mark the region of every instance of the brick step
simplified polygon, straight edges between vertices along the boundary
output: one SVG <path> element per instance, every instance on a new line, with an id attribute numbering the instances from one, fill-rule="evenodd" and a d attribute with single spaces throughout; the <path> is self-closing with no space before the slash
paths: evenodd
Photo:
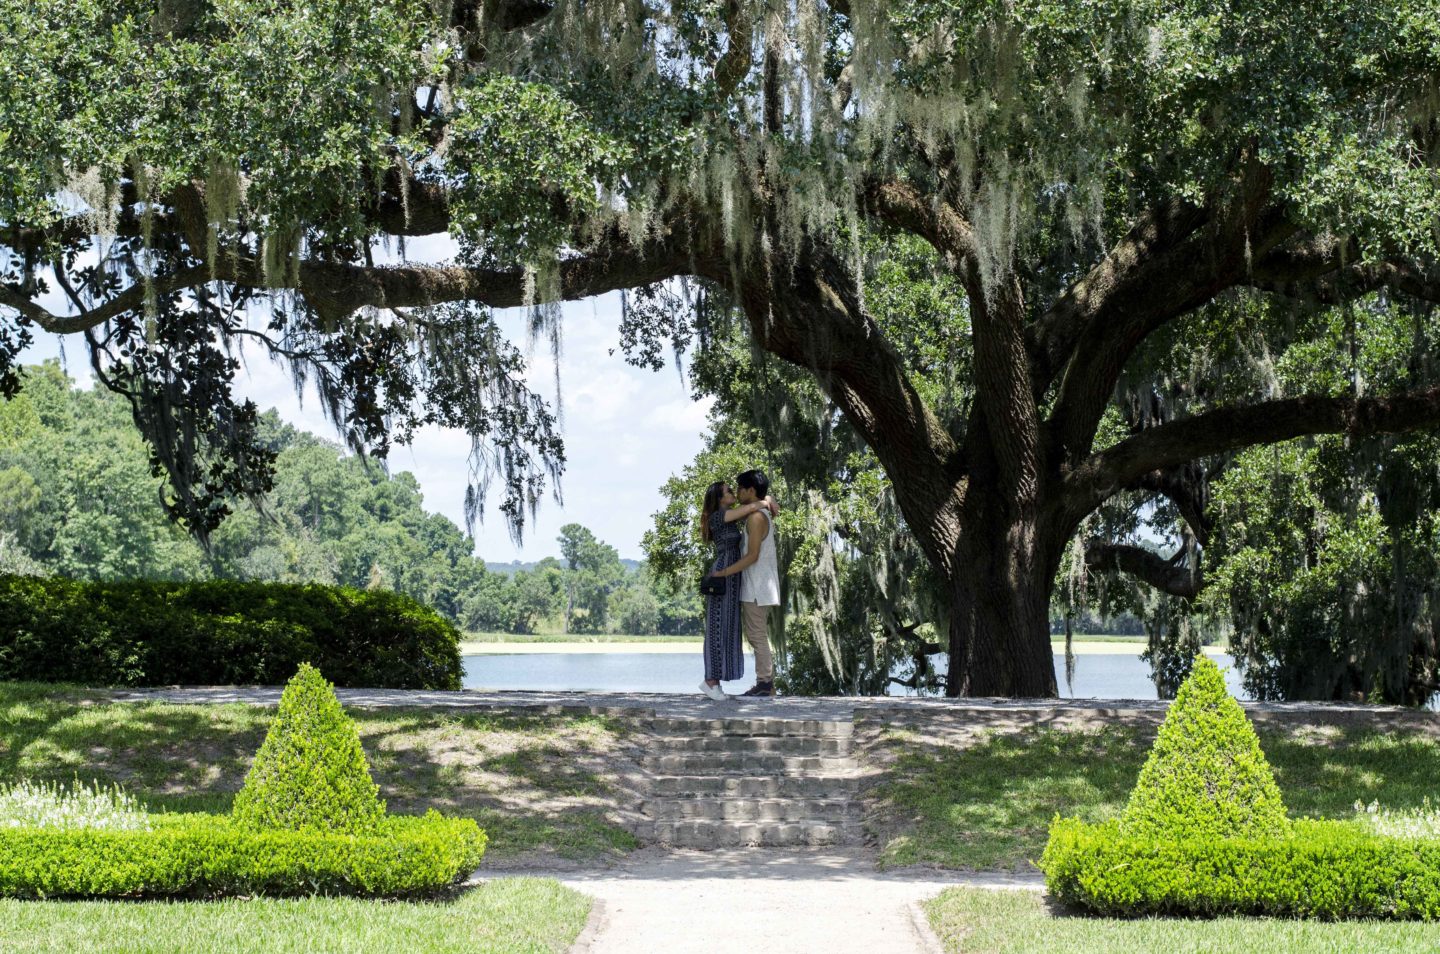
<path id="1" fill-rule="evenodd" d="M 683 775 L 658 775 L 650 780 L 649 789 L 652 797 L 717 796 L 752 798 L 812 798 L 823 799 L 850 798 L 858 795 L 860 779 L 855 776 L 801 776 Z"/>
<path id="2" fill-rule="evenodd" d="M 685 798 L 655 798 L 642 804 L 641 813 L 658 822 L 687 820 L 745 822 L 816 822 L 837 823 L 859 820 L 863 812 L 860 803 L 846 800 L 800 799 Z"/>
<path id="3" fill-rule="evenodd" d="M 797 720 L 785 719 L 697 719 L 670 717 L 655 717 L 647 721 L 647 726 L 653 734 L 691 737 L 696 736 L 743 736 L 837 738 L 851 738 L 855 724 L 850 721 Z"/>
<path id="4" fill-rule="evenodd" d="M 780 847 L 824 846 L 853 843 L 860 840 L 862 830 L 858 824 L 838 824 L 819 822 L 799 822 L 761 823 L 687 820 L 683 821 L 658 821 L 642 825 L 636 832 L 642 841 L 674 847 L 698 849 L 710 849 L 749 846 Z"/>
<path id="5" fill-rule="evenodd" d="M 850 756 L 852 743 L 850 738 L 825 738 L 790 736 L 717 736 L 692 737 L 658 737 L 653 740 L 651 751 L 657 754 L 708 753 L 739 753 L 799 756 Z"/>
<path id="6" fill-rule="evenodd" d="M 643 757 L 642 765 L 653 775 L 747 775 L 784 774 L 817 776 L 849 774 L 856 769 L 855 760 L 849 757 L 797 756 L 735 752 L 691 752 L 672 754 L 649 754 Z"/>

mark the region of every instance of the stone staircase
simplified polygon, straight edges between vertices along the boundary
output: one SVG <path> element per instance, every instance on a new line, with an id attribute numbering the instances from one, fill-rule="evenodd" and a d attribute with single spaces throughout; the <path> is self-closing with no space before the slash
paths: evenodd
<path id="1" fill-rule="evenodd" d="M 853 722 L 771 719 L 708 719 L 657 717 L 648 720 L 648 745 L 641 761 L 648 787 L 636 833 L 643 841 L 676 847 L 694 848 L 823 846 L 859 843 L 861 838 L 860 771 L 853 754 Z"/>

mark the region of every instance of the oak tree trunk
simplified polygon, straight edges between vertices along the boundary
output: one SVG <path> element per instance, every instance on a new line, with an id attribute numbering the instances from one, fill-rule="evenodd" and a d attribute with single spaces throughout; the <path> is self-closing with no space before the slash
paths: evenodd
<path id="1" fill-rule="evenodd" d="M 947 696 L 984 697 L 1053 697 L 1058 693 L 1049 632 L 1050 597 L 1058 560 L 1053 547 L 1042 547 L 1039 523 L 1033 515 L 1011 512 L 995 506 L 994 513 L 979 526 L 966 526 L 950 566 L 950 624 L 946 692 Z"/>

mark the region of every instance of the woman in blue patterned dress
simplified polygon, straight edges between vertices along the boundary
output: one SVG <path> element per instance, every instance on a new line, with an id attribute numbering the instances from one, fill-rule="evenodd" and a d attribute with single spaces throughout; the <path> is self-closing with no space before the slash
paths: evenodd
<path id="1" fill-rule="evenodd" d="M 725 578 L 725 592 L 721 595 L 705 595 L 705 625 L 703 647 L 705 678 L 699 690 L 711 699 L 723 701 L 729 698 L 720 688 L 719 682 L 740 679 L 744 673 L 739 599 L 740 579 L 739 575 Z M 715 545 L 715 557 L 711 572 L 722 570 L 740 559 L 743 551 L 740 521 L 760 509 L 779 510 L 771 499 L 735 508 L 736 498 L 724 481 L 711 484 L 703 499 L 701 533 L 704 540 Z"/>

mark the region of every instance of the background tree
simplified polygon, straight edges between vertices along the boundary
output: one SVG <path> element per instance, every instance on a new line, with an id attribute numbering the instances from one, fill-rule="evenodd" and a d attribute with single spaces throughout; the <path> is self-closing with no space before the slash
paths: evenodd
<path id="1" fill-rule="evenodd" d="M 268 448 L 275 456 L 274 488 L 257 505 L 241 500 L 230 518 L 212 535 L 208 552 L 169 520 L 161 501 L 162 478 L 152 473 L 124 399 L 103 389 L 77 389 L 54 363 L 25 369 L 26 390 L 14 399 L 0 399 L 0 457 L 0 572 L 64 575 L 84 579 L 228 577 L 235 579 L 325 583 L 396 590 L 430 605 L 466 630 L 507 633 L 558 628 L 564 606 L 553 604 L 551 565 L 536 567 L 526 575 L 493 572 L 472 553 L 472 543 L 449 518 L 425 510 L 418 483 L 410 472 L 388 474 L 373 462 L 346 454 L 341 447 L 282 423 L 272 410 L 257 419 Z M 578 559 L 582 617 L 600 632 L 695 634 L 699 626 L 699 604 L 659 586 L 644 567 L 628 567 L 588 530 L 575 524 L 566 533 L 587 543 Z M 543 584 L 531 588 L 534 573 Z"/>
<path id="2" fill-rule="evenodd" d="M 380 453 L 427 422 L 462 427 L 473 436 L 477 513 L 487 474 L 504 480 L 503 508 L 516 531 L 563 459 L 550 412 L 520 382 L 521 358 L 497 334 L 486 307 L 531 306 L 537 332 L 557 334 L 553 302 L 694 277 L 706 302 L 740 310 L 758 347 L 809 372 L 889 475 L 898 511 L 945 596 L 951 694 L 1052 695 L 1056 689 L 1046 623 L 1057 574 L 1078 534 L 1086 563 L 1131 574 L 1183 598 L 1210 537 L 1209 480 L 1229 454 L 1322 433 L 1362 440 L 1435 426 L 1440 394 L 1423 366 L 1392 391 L 1216 389 L 1161 374 L 1187 336 L 1217 347 L 1256 303 L 1287 300 L 1306 316 L 1265 341 L 1270 356 L 1313 341 L 1329 310 L 1351 308 L 1363 330 L 1381 312 L 1430 322 L 1436 278 L 1439 22 L 1433 0 L 1194 3 L 1187 0 L 986 0 L 968 5 L 860 0 L 606 2 L 359 0 L 158 4 L 151 0 L 0 0 L 0 15 L 25 33 L 3 49 L 5 138 L 0 147 L 0 219 L 9 256 L 0 273 L 4 361 L 12 363 L 32 327 L 84 337 L 99 379 L 126 398 L 169 485 L 169 511 L 202 538 L 222 522 L 234 493 L 263 493 L 275 470 L 252 407 L 232 401 L 233 352 L 246 341 L 315 380 L 351 446 Z M 904 232 L 928 241 L 963 290 L 974 373 L 968 407 L 935 407 L 864 296 L 866 228 Z M 1125 539 L 1089 538 L 1087 519 L 1128 492 L 1170 502 L 1192 542 L 1167 561 Z M 459 243 L 455 262 L 386 261 L 386 241 L 443 231 Z M 668 315 L 630 329 L 641 350 L 686 337 L 689 316 Z"/>
<path id="3" fill-rule="evenodd" d="M 607 631 L 608 609 L 612 596 L 620 587 L 626 572 L 615 548 L 595 538 L 592 532 L 577 523 L 562 526 L 558 540 L 567 571 L 565 577 L 566 599 L 564 632 L 570 632 L 573 625 L 579 631 L 595 633 Z"/>
<path id="4" fill-rule="evenodd" d="M 515 631 L 519 633 L 533 633 L 539 631 L 546 622 L 559 616 L 564 611 L 566 589 L 564 569 L 555 558 L 544 558 L 533 570 L 517 572 L 514 577 L 515 597 Z"/>

